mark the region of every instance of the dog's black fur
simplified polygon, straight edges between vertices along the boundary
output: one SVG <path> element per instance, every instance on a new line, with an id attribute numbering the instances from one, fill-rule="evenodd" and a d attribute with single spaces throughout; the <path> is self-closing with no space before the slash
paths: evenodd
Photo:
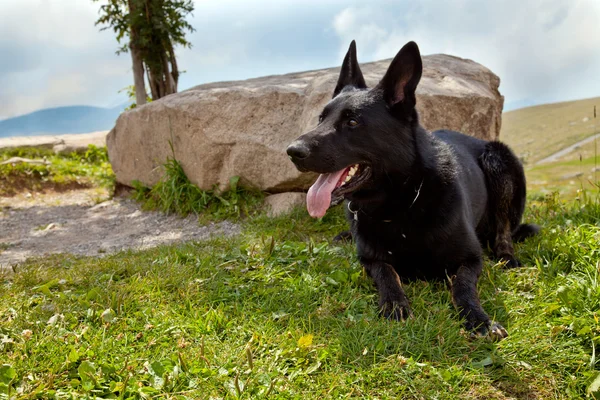
<path id="1" fill-rule="evenodd" d="M 513 240 L 522 240 L 537 233 L 539 229 L 536 225 L 520 224 L 525 204 L 526 185 L 522 165 L 507 146 L 497 141 L 488 142 L 448 130 L 428 132 L 418 123 L 415 92 L 422 73 L 422 63 L 418 47 L 414 42 L 407 43 L 395 57 L 385 75 L 375 88 L 368 91 L 356 57 L 354 40 L 345 58 L 332 99 L 326 106 L 315 129 L 301 136 L 289 146 L 287 152 L 299 170 L 331 173 L 355 164 L 362 165 L 352 189 L 336 189 L 333 193 L 341 192 L 346 201 L 347 213 L 360 261 L 377 286 L 380 297 L 379 303 L 382 314 L 388 318 L 401 319 L 411 314 L 408 300 L 402 288 L 400 279 L 449 279 L 453 301 L 468 329 L 479 334 L 500 338 L 508 335 L 503 327 L 491 321 L 481 306 L 476 285 L 482 269 L 482 247 L 490 246 L 496 258 L 504 261 L 507 267 L 520 266 L 519 261 L 514 257 Z"/>

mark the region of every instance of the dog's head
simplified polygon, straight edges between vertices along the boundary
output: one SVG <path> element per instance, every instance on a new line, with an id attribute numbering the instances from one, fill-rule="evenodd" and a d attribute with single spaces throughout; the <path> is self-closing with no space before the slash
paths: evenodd
<path id="1" fill-rule="evenodd" d="M 322 217 L 332 202 L 338 201 L 345 196 L 360 189 L 365 189 L 376 184 L 379 177 L 398 171 L 407 171 L 414 161 L 414 130 L 418 124 L 418 118 L 415 110 L 416 100 L 415 92 L 422 73 L 422 63 L 418 47 L 413 41 L 406 44 L 394 58 L 384 76 L 376 87 L 368 90 L 357 60 L 355 43 L 353 40 L 344 60 L 332 100 L 323 108 L 317 127 L 301 136 L 287 148 L 288 155 L 300 171 L 312 171 L 322 174 L 308 191 L 307 206 L 312 217 Z"/>

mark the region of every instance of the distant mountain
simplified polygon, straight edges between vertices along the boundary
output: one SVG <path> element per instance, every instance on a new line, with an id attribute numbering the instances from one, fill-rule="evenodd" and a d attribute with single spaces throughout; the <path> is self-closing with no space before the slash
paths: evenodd
<path id="1" fill-rule="evenodd" d="M 43 109 L 24 115 L 3 120 L 0 120 L 0 138 L 4 137 L 19 136 L 34 136 L 48 134 L 81 133 L 108 130 L 113 127 L 118 116 L 124 109 L 127 105 L 120 105 L 113 108 L 105 108 L 89 106 L 72 106 Z"/>

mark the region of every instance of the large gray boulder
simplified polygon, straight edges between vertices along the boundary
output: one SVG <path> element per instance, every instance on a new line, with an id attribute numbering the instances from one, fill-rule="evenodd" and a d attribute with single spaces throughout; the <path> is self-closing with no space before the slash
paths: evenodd
<path id="1" fill-rule="evenodd" d="M 327 69 L 230 82 L 224 82 L 201 85 L 134 109 L 122 114 L 107 139 L 108 153 L 118 182 L 129 186 L 136 179 L 147 185 L 155 184 L 163 174 L 161 166 L 171 154 L 170 141 L 177 157 L 191 181 L 203 189 L 210 189 L 216 184 L 222 189 L 227 188 L 230 176 L 239 176 L 243 184 L 270 192 L 299 191 L 307 189 L 316 177 L 312 174 L 300 174 L 285 154 L 286 146 L 300 135 L 315 126 L 321 109 L 330 99 L 338 77 L 339 68 Z M 423 77 L 417 91 L 418 105 L 422 123 L 429 130 L 444 128 L 456 130 L 484 139 L 496 139 L 500 131 L 503 98 L 498 91 L 499 78 L 488 69 L 472 61 L 446 55 L 423 56 L 424 66 Z M 361 65 L 363 73 L 370 88 L 377 83 L 388 67 L 390 59 Z"/>

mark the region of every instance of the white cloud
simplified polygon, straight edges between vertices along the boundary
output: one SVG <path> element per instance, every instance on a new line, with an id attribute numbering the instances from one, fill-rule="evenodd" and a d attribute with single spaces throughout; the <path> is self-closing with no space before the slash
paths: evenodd
<path id="1" fill-rule="evenodd" d="M 600 86 L 592 71 L 600 71 L 600 3 L 593 0 L 578 0 L 567 3 L 560 1 L 534 0 L 526 2 L 519 0 L 511 0 L 500 2 L 465 1 L 460 2 L 444 2 L 428 3 L 429 7 L 419 7 L 391 10 L 385 5 L 372 3 L 363 7 L 348 7 L 337 14 L 333 23 L 334 29 L 341 41 L 340 52 L 344 52 L 350 39 L 357 39 L 359 58 L 364 61 L 392 57 L 408 40 L 416 40 L 424 54 L 447 53 L 472 59 L 483 64 L 499 75 L 502 81 L 501 90 L 509 102 L 544 101 L 554 101 L 600 95 Z"/>
<path id="2" fill-rule="evenodd" d="M 237 79 L 339 65 L 350 41 L 356 38 L 361 62 L 393 57 L 404 43 L 415 39 L 424 54 L 443 52 L 473 59 L 489 67 L 503 79 L 501 89 L 508 103 L 523 101 L 543 102 L 600 95 L 600 81 L 596 76 L 600 68 L 600 0 L 509 0 L 501 2 L 425 0 L 417 2 L 342 0 L 263 0 L 256 2 L 241 0 L 196 0 L 194 16 L 189 19 L 197 31 L 188 36 L 194 48 L 178 50 L 180 68 L 186 71 L 180 81 L 180 90 L 209 81 Z M 71 104 L 113 105 L 124 98 L 117 92 L 132 82 L 129 55 L 116 56 L 117 43 L 111 30 L 100 32 L 96 25 L 99 4 L 88 0 L 0 0 L 0 118 L 26 113 L 40 108 Z"/>
<path id="3" fill-rule="evenodd" d="M 95 23 L 98 16 L 98 4 L 87 0 L 27 0 L 9 1 L 3 0 L 0 5 L 0 48 L 6 57 L 0 57 L 0 85 L 3 89 L 0 93 L 0 119 L 31 112 L 41 108 L 77 104 L 85 104 L 102 106 L 114 103 L 116 98 L 123 98 L 118 93 L 119 89 L 129 84 L 131 72 L 129 55 L 117 57 L 115 53 L 118 45 L 112 32 L 100 32 Z"/>

